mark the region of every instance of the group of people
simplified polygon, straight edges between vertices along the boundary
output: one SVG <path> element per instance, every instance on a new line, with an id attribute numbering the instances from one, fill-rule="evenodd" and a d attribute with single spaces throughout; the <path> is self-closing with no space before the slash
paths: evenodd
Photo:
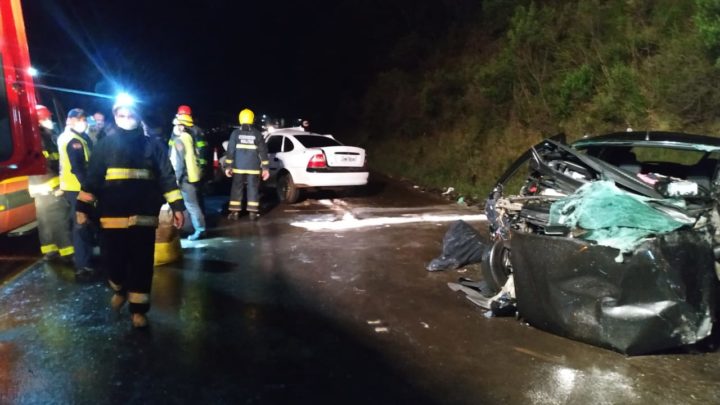
<path id="1" fill-rule="evenodd" d="M 190 107 L 181 105 L 172 121 L 173 129 L 169 140 L 158 138 L 142 123 L 139 112 L 134 105 L 115 104 L 112 109 L 113 121 L 106 125 L 102 114 L 96 113 L 90 120 L 83 109 L 76 108 L 69 111 L 64 131 L 56 136 L 51 111 L 38 104 L 37 112 L 48 173 L 30 177 L 30 193 L 35 199 L 42 253 L 47 261 L 59 260 L 69 264 L 73 262 L 78 280 L 91 278 L 96 274 L 91 261 L 94 245 L 99 241 L 101 260 L 113 291 L 110 306 L 118 312 L 128 302 L 133 327 L 140 328 L 147 326 L 146 314 L 149 309 L 154 259 L 155 231 L 161 206 L 167 202 L 172 210 L 174 225 L 181 230 L 185 222 L 185 212 L 190 216 L 194 231 L 187 239 L 196 240 L 205 236 L 206 229 L 200 184 L 207 178 L 209 167 L 208 145 L 202 130 L 195 125 Z M 251 218 L 256 219 L 259 214 L 259 181 L 270 177 L 267 150 L 262 134 L 254 127 L 254 113 L 246 108 L 239 115 L 240 127 L 231 134 L 224 162 L 225 174 L 233 179 L 229 210 L 229 219 L 238 219 L 244 201 Z"/>

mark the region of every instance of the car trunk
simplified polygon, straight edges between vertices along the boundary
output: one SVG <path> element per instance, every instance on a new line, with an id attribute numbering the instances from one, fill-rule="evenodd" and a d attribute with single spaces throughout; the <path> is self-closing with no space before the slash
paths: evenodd
<path id="1" fill-rule="evenodd" d="M 365 152 L 362 148 L 347 146 L 330 146 L 321 148 L 326 157 L 327 165 L 330 167 L 347 167 L 358 168 L 364 166 L 365 160 Z"/>

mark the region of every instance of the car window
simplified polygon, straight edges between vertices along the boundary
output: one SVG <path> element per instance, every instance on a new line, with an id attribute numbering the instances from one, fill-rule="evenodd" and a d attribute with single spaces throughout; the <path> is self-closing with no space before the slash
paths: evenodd
<path id="1" fill-rule="evenodd" d="M 283 137 L 281 136 L 272 136 L 267 140 L 267 145 L 268 153 L 277 153 L 281 151 Z"/>
<path id="2" fill-rule="evenodd" d="M 316 135 L 296 135 L 295 138 L 306 148 L 313 148 L 335 146 L 342 146 L 339 142 L 332 138 Z"/>
<path id="3" fill-rule="evenodd" d="M 289 137 L 284 137 L 283 153 L 284 152 L 289 152 L 293 150 L 294 150 L 294 145 L 292 141 Z"/>
<path id="4" fill-rule="evenodd" d="M 688 150 L 683 150 L 664 148 L 642 147 L 633 147 L 631 151 L 636 157 L 638 162 L 661 162 L 676 163 L 686 165 L 695 165 L 704 157 L 706 153 L 702 151 Z"/>
<path id="5" fill-rule="evenodd" d="M 9 106 L 7 100 L 5 81 L 4 75 L 0 75 L 0 162 L 8 160 L 12 156 L 13 150 L 13 145 L 12 134 L 10 124 Z M 2 59 L 0 55 L 0 63 L 2 63 Z"/>

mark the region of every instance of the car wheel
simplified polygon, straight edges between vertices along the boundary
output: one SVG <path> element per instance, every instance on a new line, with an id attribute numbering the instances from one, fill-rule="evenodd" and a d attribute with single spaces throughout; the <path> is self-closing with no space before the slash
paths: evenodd
<path id="1" fill-rule="evenodd" d="M 285 203 L 292 204 L 296 203 L 300 197 L 300 189 L 296 187 L 291 175 L 287 173 L 279 177 L 277 183 L 277 189 L 278 197 L 280 201 Z"/>
<path id="2" fill-rule="evenodd" d="M 482 274 L 484 279 L 493 293 L 497 294 L 507 282 L 509 276 L 512 272 L 512 267 L 510 261 L 510 249 L 505 245 L 505 241 L 500 240 L 495 242 L 483 258 L 481 265 Z"/>

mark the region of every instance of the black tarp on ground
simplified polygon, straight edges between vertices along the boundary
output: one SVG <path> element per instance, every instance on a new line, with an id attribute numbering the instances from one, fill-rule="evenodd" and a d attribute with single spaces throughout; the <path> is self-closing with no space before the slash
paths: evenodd
<path id="1" fill-rule="evenodd" d="M 591 244 L 581 240 L 514 232 L 511 239 L 512 261 L 519 315 L 531 325 L 550 332 L 631 355 L 644 354 L 695 343 L 710 335 L 714 321 L 715 295 L 718 282 L 715 274 L 712 250 L 699 234 L 686 230 L 673 232 L 643 243 L 622 263 L 614 262 L 619 252 L 615 249 Z"/>
<path id="2" fill-rule="evenodd" d="M 480 235 L 472 226 L 461 220 L 451 223 L 451 225 L 443 238 L 443 250 L 441 256 L 432 260 L 426 267 L 428 271 L 452 270 L 468 264 L 480 262 L 487 248 Z"/>

